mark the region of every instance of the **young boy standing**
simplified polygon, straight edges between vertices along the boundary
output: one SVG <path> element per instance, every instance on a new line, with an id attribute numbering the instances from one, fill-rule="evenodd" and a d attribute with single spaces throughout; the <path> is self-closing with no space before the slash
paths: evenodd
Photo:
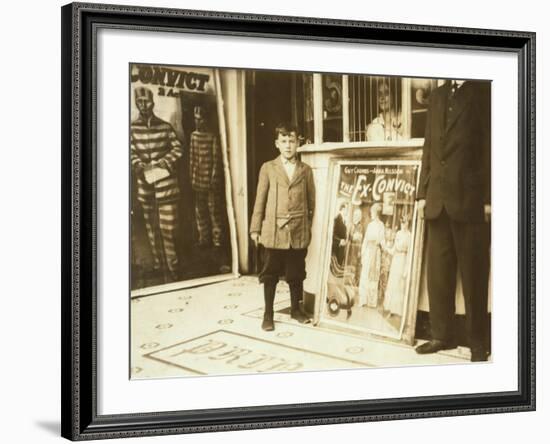
<path id="1" fill-rule="evenodd" d="M 255 244 L 261 243 L 265 248 L 264 264 L 258 279 L 263 283 L 265 307 L 262 329 L 269 331 L 274 330 L 273 313 L 273 306 L 276 288 L 280 276 L 284 276 L 290 288 L 291 306 L 291 317 L 301 323 L 306 323 L 310 320 L 302 312 L 299 305 L 303 295 L 303 282 L 306 276 L 305 259 L 311 236 L 311 227 L 315 204 L 315 189 L 312 170 L 309 166 L 297 159 L 297 129 L 281 123 L 275 130 L 275 145 L 281 154 L 277 158 L 262 165 L 259 176 L 256 199 L 250 227 L 251 238 Z"/>

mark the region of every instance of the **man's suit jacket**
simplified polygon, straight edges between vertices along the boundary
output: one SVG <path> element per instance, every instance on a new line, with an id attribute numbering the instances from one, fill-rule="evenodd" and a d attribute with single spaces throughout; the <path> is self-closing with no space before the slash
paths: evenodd
<path id="1" fill-rule="evenodd" d="M 311 237 L 311 226 L 315 205 L 315 189 L 312 169 L 306 164 L 297 160 L 294 176 L 289 180 L 283 165 L 281 156 L 263 164 L 260 171 L 255 202 L 250 229 L 250 233 L 260 233 L 260 242 L 265 248 L 280 249 L 304 249 L 309 245 Z"/>
<path id="2" fill-rule="evenodd" d="M 343 218 L 341 214 L 339 214 L 335 218 L 333 227 L 332 250 L 332 254 L 335 255 L 340 265 L 343 265 L 345 256 L 346 245 L 340 245 L 340 240 L 347 240 L 347 228 Z"/>
<path id="3" fill-rule="evenodd" d="M 450 101 L 451 86 L 449 81 L 431 93 L 429 105 L 423 152 L 421 177 L 416 199 L 426 199 L 425 218 L 430 219 L 438 217 L 444 207 L 452 220 L 464 222 L 480 222 L 484 220 L 484 204 L 491 204 L 491 101 L 490 82 L 467 81 L 455 92 L 454 101 Z"/>

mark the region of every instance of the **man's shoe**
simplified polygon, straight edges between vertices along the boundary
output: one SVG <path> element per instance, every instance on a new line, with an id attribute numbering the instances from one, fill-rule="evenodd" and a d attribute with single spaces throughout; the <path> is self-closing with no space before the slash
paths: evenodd
<path id="1" fill-rule="evenodd" d="M 291 312 L 291 318 L 297 320 L 299 323 L 304 324 L 308 323 L 311 321 L 310 320 L 305 314 L 300 311 L 294 311 L 296 312 Z"/>
<path id="2" fill-rule="evenodd" d="M 445 350 L 452 349 L 456 348 L 456 344 L 439 340 L 433 339 L 415 348 L 416 353 L 421 354 L 430 354 L 435 353 L 441 350 Z"/>
<path id="3" fill-rule="evenodd" d="M 475 348 L 471 350 L 471 362 L 483 362 L 488 360 L 489 353 L 483 349 L 475 349 Z"/>
<path id="4" fill-rule="evenodd" d="M 265 315 L 262 323 L 261 328 L 266 331 L 273 331 L 274 329 L 274 325 L 273 316 Z"/>

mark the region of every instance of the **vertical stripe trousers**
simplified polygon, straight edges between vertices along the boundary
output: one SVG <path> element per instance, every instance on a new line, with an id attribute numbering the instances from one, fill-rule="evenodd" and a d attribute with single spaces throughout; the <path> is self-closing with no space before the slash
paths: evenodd
<path id="1" fill-rule="evenodd" d="M 212 243 L 215 246 L 221 246 L 223 235 L 222 198 L 220 192 L 216 191 L 195 191 L 195 213 L 199 238 L 199 244 L 204 245 Z"/>
<path id="2" fill-rule="evenodd" d="M 150 245 L 154 260 L 155 269 L 160 269 L 163 262 L 165 262 L 168 269 L 173 274 L 177 272 L 178 268 L 178 261 L 175 244 L 176 232 L 178 225 L 178 208 L 176 203 L 157 203 L 154 201 L 141 202 L 145 223 Z"/>

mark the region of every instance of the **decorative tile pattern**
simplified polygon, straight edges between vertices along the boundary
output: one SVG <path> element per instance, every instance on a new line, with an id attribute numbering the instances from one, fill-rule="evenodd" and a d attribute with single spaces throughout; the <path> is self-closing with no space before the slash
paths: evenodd
<path id="1" fill-rule="evenodd" d="M 358 362 L 356 368 L 387 366 L 464 363 L 465 357 L 440 354 L 423 357 L 415 353 L 413 348 L 402 345 L 385 343 L 370 338 L 365 334 L 355 334 L 336 331 L 325 325 L 301 324 L 290 318 L 290 305 L 288 285 L 280 281 L 274 305 L 275 332 L 267 332 L 261 329 L 261 321 L 263 317 L 263 289 L 254 276 L 244 276 L 235 280 L 132 299 L 131 312 L 131 377 L 137 379 L 172 377 L 205 374 L 247 373 L 261 371 L 289 371 L 320 370 L 331 368 L 351 368 L 349 361 Z M 170 357 L 160 352 L 184 343 L 197 345 L 193 341 L 203 337 L 217 341 L 222 339 L 212 334 L 219 331 L 224 328 L 225 351 L 209 355 L 214 359 L 204 359 L 198 355 L 189 362 L 172 363 L 177 357 Z M 288 355 L 287 350 L 299 351 L 300 357 L 292 351 Z M 232 361 L 238 354 L 240 362 Z M 276 359 L 286 359 L 285 363 Z"/>
<path id="2" fill-rule="evenodd" d="M 369 367 L 369 363 L 332 356 L 327 353 L 313 351 L 250 336 L 222 330 L 218 330 L 183 342 L 177 343 L 146 355 L 146 357 L 199 374 L 215 374 L 219 375 L 230 374 L 284 372 L 327 369 L 360 368 Z"/>
<path id="3" fill-rule="evenodd" d="M 364 350 L 364 348 L 359 346 L 354 346 L 346 348 L 346 352 L 353 354 L 357 354 L 363 352 Z"/>
<path id="4" fill-rule="evenodd" d="M 165 323 L 167 324 L 159 324 L 154 327 L 160 330 L 168 329 L 173 327 L 173 324 L 169 323 Z"/>

